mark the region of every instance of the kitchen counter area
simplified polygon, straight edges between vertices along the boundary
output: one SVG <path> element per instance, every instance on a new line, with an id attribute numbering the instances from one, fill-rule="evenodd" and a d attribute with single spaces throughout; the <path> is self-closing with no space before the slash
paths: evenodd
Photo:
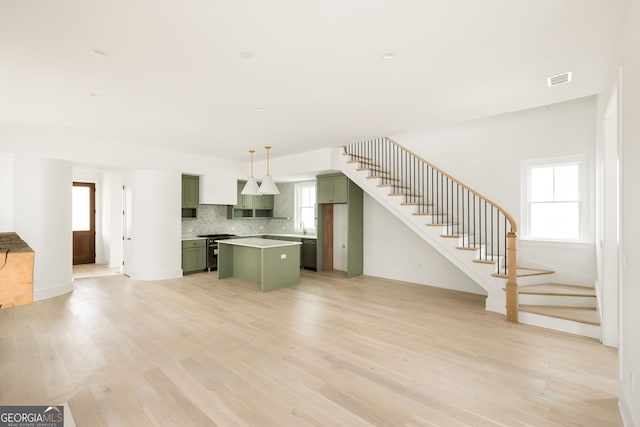
<path id="1" fill-rule="evenodd" d="M 243 238 L 230 239 L 219 241 L 218 262 L 218 274 L 220 279 L 235 277 L 248 282 L 258 284 L 262 292 L 266 292 L 296 284 L 300 281 L 300 246 L 302 242 L 249 237 Z"/>

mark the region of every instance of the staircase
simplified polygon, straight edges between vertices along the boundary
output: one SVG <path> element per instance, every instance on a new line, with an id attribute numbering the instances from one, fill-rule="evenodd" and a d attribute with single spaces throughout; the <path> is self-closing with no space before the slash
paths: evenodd
<path id="1" fill-rule="evenodd" d="M 600 339 L 600 319 L 596 307 L 596 296 L 593 288 L 572 285 L 553 283 L 554 270 L 523 268 L 516 265 L 516 249 L 517 225 L 509 213 L 468 186 L 388 138 L 381 138 L 348 145 L 335 151 L 333 165 L 347 176 L 488 292 L 485 309 L 506 315 L 507 321 L 524 323 Z"/>

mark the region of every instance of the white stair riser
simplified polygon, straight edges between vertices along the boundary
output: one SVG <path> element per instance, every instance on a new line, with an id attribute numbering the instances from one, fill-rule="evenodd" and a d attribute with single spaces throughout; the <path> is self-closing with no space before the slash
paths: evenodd
<path id="1" fill-rule="evenodd" d="M 519 319 L 520 323 L 541 327 L 597 339 L 601 339 L 601 327 L 596 325 L 592 325 L 568 320 L 555 318 L 537 314 L 520 311 L 519 314 Z"/>
<path id="2" fill-rule="evenodd" d="M 594 297 L 556 296 L 558 295 L 537 295 L 519 294 L 519 304 L 526 305 L 535 305 L 558 306 L 583 307 L 596 307 L 596 298 Z"/>
<path id="3" fill-rule="evenodd" d="M 540 275 L 522 276 L 517 278 L 518 286 L 524 286 L 548 283 L 553 281 L 554 274 L 538 274 Z"/>

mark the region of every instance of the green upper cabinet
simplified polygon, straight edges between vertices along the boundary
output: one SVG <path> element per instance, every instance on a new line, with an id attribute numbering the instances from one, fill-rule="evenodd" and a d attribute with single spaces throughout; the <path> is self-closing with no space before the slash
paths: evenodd
<path id="1" fill-rule="evenodd" d="M 228 206 L 228 219 L 246 218 L 269 218 L 273 217 L 274 201 L 274 195 L 242 195 L 241 193 L 246 181 L 238 181 L 237 186 L 237 197 L 238 203 L 234 206 Z"/>
<path id="2" fill-rule="evenodd" d="M 182 208 L 197 208 L 199 203 L 199 176 L 182 175 Z"/>
<path id="3" fill-rule="evenodd" d="M 237 203 L 236 208 L 241 209 L 254 209 L 254 195 L 245 195 L 241 194 L 244 187 L 245 183 L 244 181 L 238 181 L 237 187 L 237 191 L 238 195 L 237 198 L 238 202 Z"/>
<path id="4" fill-rule="evenodd" d="M 333 174 L 331 175 L 323 175 L 317 177 L 317 204 L 343 203 L 348 203 L 348 181 L 347 177 L 341 174 Z"/>
<path id="5" fill-rule="evenodd" d="M 253 201 L 254 209 L 273 210 L 274 206 L 274 195 L 259 195 L 254 197 Z"/>

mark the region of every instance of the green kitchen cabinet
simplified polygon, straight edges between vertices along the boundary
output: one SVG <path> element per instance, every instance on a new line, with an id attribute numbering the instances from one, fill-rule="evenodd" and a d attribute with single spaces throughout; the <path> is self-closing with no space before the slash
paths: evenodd
<path id="1" fill-rule="evenodd" d="M 207 253 L 207 239 L 191 239 L 182 241 L 182 266 L 183 274 L 187 274 L 191 273 L 204 271 L 206 269 Z"/>
<path id="2" fill-rule="evenodd" d="M 269 210 L 273 210 L 274 206 L 274 195 L 259 195 L 255 196 L 254 195 L 253 204 L 254 209 Z"/>
<path id="3" fill-rule="evenodd" d="M 337 203 L 348 203 L 348 181 L 347 177 L 341 174 L 333 174 L 329 175 L 317 176 L 317 195 L 316 199 L 318 204 Z"/>
<path id="4" fill-rule="evenodd" d="M 347 192 L 347 207 L 346 211 L 347 231 L 347 237 L 346 241 L 347 251 L 347 277 L 353 277 L 363 275 L 363 255 L 364 251 L 363 238 L 363 201 L 364 195 L 362 189 L 350 180 L 344 177 L 348 187 Z M 317 222 L 316 268 L 318 272 L 325 271 L 325 257 L 329 258 L 333 258 L 333 221 L 329 222 L 327 233 L 325 233 L 325 214 L 333 216 L 333 204 L 337 202 L 324 202 L 325 206 L 319 207 Z M 318 176 L 318 184 L 319 182 L 323 176 Z M 320 185 L 318 185 L 318 193 L 320 190 Z"/>
<path id="5" fill-rule="evenodd" d="M 228 206 L 227 218 L 232 219 L 273 218 L 274 200 L 274 195 L 246 195 L 240 194 L 246 183 L 245 181 L 238 181 L 237 186 L 237 204 L 233 206 Z"/>
<path id="6" fill-rule="evenodd" d="M 182 218 L 197 218 L 197 210 L 199 203 L 199 177 L 190 175 L 182 175 Z"/>
<path id="7" fill-rule="evenodd" d="M 199 176 L 182 175 L 182 208 L 197 208 L 199 203 Z"/>
<path id="8" fill-rule="evenodd" d="M 238 181 L 237 188 L 237 201 L 236 208 L 241 209 L 254 209 L 254 195 L 244 195 L 241 193 L 246 183 L 246 182 L 242 181 Z"/>

